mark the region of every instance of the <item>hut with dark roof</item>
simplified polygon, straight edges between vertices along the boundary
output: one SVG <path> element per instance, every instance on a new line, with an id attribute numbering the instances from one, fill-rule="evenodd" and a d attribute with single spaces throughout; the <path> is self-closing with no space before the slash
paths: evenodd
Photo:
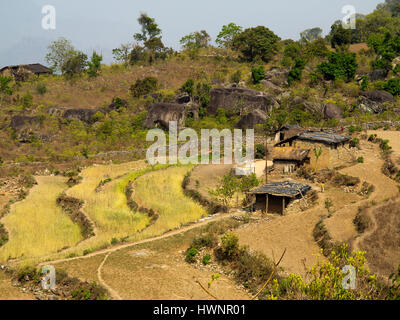
<path id="1" fill-rule="evenodd" d="M 52 70 L 38 63 L 34 64 L 29 64 L 21 65 L 7 66 L 0 69 L 0 74 L 8 76 L 12 76 L 15 80 L 24 81 L 31 75 L 36 75 L 38 76 L 46 74 L 51 74 Z"/>
<path id="2" fill-rule="evenodd" d="M 275 144 L 275 148 L 285 148 L 290 150 L 295 149 L 310 150 L 310 165 L 328 168 L 333 168 L 341 166 L 354 160 L 355 155 L 354 150 L 351 150 L 350 145 L 350 137 L 334 133 L 330 133 L 321 131 L 306 131 L 304 132 L 300 132 Z M 313 150 L 321 151 L 321 155 L 317 158 Z"/>
<path id="3" fill-rule="evenodd" d="M 284 215 L 286 209 L 290 202 L 296 199 L 304 197 L 307 192 L 311 190 L 311 186 L 307 185 L 300 184 L 289 181 L 285 181 L 283 182 L 271 182 L 252 190 L 247 194 L 255 196 L 255 201 L 254 206 L 256 210 L 259 210 L 265 213 L 276 213 Z"/>

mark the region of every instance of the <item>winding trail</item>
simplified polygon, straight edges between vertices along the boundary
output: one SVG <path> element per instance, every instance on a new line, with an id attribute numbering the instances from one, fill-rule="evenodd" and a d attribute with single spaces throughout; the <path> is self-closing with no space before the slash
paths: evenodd
<path id="1" fill-rule="evenodd" d="M 107 284 L 104 280 L 101 275 L 101 271 L 108 258 L 111 254 L 111 252 L 107 254 L 99 266 L 97 270 L 97 276 L 100 284 L 107 289 L 110 294 L 111 298 L 114 300 L 122 300 L 122 299 L 118 293 Z"/>
<path id="2" fill-rule="evenodd" d="M 364 158 L 364 162 L 351 167 L 340 170 L 340 173 L 360 178 L 361 182 L 365 181 L 374 186 L 375 190 L 368 199 L 353 204 L 335 212 L 333 216 L 325 220 L 325 225 L 334 241 L 349 241 L 358 235 L 355 227 L 353 221 L 356 216 L 359 207 L 370 203 L 373 201 L 378 204 L 397 195 L 399 192 L 397 185 L 397 183 L 382 173 L 382 167 L 384 163 L 380 155 L 380 150 L 378 146 L 374 144 L 365 141 L 361 141 L 361 149 L 360 153 Z"/>

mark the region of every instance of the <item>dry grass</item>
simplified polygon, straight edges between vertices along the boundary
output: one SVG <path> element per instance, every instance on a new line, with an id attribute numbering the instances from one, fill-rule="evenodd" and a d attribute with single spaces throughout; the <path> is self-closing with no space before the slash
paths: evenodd
<path id="1" fill-rule="evenodd" d="M 59 177 L 35 177 L 39 184 L 32 189 L 27 199 L 12 206 L 11 211 L 2 221 L 9 231 L 10 237 L 9 241 L 0 249 L 0 261 L 5 261 L 11 258 L 20 258 L 39 257 L 47 254 L 54 253 L 66 247 L 73 246 L 80 241 L 82 237 L 79 226 L 73 223 L 69 217 L 57 206 L 56 199 L 67 187 L 65 183 L 65 178 Z"/>
<path id="2" fill-rule="evenodd" d="M 193 166 L 184 166 L 180 167 L 176 167 L 149 173 L 138 179 L 135 183 L 135 192 L 134 199 L 139 205 L 153 210 L 160 215 L 157 221 L 137 237 L 142 238 L 156 236 L 181 226 L 187 223 L 195 221 L 203 217 L 207 216 L 205 209 L 199 204 L 184 195 L 182 184 L 184 177 L 189 171 L 193 169 Z"/>
<path id="3" fill-rule="evenodd" d="M 373 221 L 365 232 L 366 237 L 359 244 L 361 250 L 367 251 L 366 257 L 369 265 L 372 271 L 386 277 L 397 270 L 400 263 L 400 197 L 395 200 L 392 200 L 387 203 L 368 209 L 367 210 Z"/>

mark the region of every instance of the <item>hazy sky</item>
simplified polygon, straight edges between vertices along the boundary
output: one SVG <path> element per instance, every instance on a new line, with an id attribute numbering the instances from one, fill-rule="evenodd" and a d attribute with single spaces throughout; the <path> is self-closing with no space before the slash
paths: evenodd
<path id="1" fill-rule="evenodd" d="M 141 12 L 145 12 L 155 19 L 163 31 L 163 41 L 168 46 L 179 49 L 179 40 L 188 33 L 203 29 L 207 30 L 214 41 L 222 25 L 232 22 L 245 27 L 265 25 L 284 39 L 288 38 L 299 39 L 299 33 L 305 29 L 318 26 L 322 28 L 325 35 L 334 21 L 343 17 L 342 6 L 353 5 L 359 13 L 368 13 L 374 10 L 377 4 L 384 1 L 374 0 L 0 0 L 0 66 L 21 63 L 42 62 L 49 43 L 61 36 L 70 39 L 77 48 L 88 53 L 95 49 L 103 53 L 106 63 L 111 62 L 111 50 L 122 43 L 133 41 L 132 35 L 141 29 L 136 20 Z M 55 31 L 46 31 L 41 28 L 41 7 L 48 4 L 56 8 L 57 27 Z"/>

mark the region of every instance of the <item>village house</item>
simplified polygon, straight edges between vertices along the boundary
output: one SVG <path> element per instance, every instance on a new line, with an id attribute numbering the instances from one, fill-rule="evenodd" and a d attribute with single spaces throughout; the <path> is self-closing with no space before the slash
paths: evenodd
<path id="1" fill-rule="evenodd" d="M 305 129 L 298 125 L 291 125 L 287 124 L 283 126 L 276 131 L 275 132 L 275 143 L 277 143 L 283 140 L 293 137 L 293 136 L 305 131 Z"/>
<path id="2" fill-rule="evenodd" d="M 354 152 L 350 147 L 350 137 L 337 134 L 320 131 L 309 131 L 307 132 L 301 132 L 283 140 L 275 144 L 275 150 L 278 150 L 278 153 L 286 153 L 290 154 L 294 149 L 305 150 L 310 150 L 308 164 L 313 167 L 324 168 L 335 168 L 354 161 L 356 156 Z"/>
<path id="3" fill-rule="evenodd" d="M 248 192 L 249 195 L 255 196 L 255 202 L 253 208 L 257 211 L 261 211 L 264 213 L 275 213 L 285 215 L 285 210 L 290 203 L 291 202 L 296 199 L 303 198 L 307 192 L 311 190 L 311 186 L 307 185 L 300 184 L 289 181 L 285 181 L 283 182 L 272 182 L 268 183 L 261 187 L 259 187 Z"/>
<path id="4" fill-rule="evenodd" d="M 28 79 L 31 75 L 35 75 L 38 76 L 46 74 L 51 74 L 52 70 L 42 65 L 37 63 L 37 64 L 18 65 L 12 66 L 7 66 L 0 69 L 0 74 L 4 75 L 5 76 L 12 76 L 15 80 L 20 81 L 24 81 Z"/>
<path id="5" fill-rule="evenodd" d="M 311 149 L 304 149 L 289 147 L 276 147 L 273 151 L 273 156 L 272 154 L 273 160 L 274 168 L 280 172 L 285 173 L 292 173 L 296 171 L 300 167 L 310 162 L 309 154 Z"/>

